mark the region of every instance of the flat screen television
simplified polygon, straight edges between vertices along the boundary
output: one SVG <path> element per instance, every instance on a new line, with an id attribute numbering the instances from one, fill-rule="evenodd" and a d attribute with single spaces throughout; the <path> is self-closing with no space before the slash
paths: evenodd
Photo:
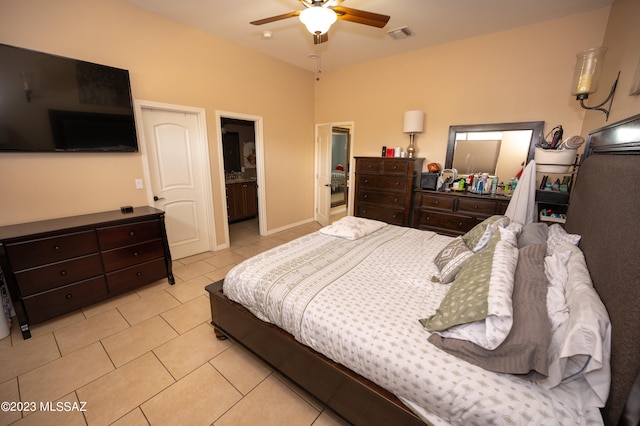
<path id="1" fill-rule="evenodd" d="M 0 43 L 0 152 L 137 152 L 138 148 L 129 75 L 127 70 L 49 54 L 7 45 Z"/>

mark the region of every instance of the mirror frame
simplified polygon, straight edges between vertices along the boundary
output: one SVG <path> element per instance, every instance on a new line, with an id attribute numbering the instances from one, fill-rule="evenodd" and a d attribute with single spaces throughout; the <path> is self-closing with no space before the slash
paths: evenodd
<path id="1" fill-rule="evenodd" d="M 543 131 L 545 121 L 531 121 L 529 122 L 522 122 L 504 123 L 488 124 L 458 125 L 450 126 L 448 140 L 446 157 L 445 162 L 445 169 L 451 169 L 452 167 L 456 141 L 456 133 L 479 132 L 504 131 L 533 130 L 526 162 L 528 164 L 530 160 L 534 158 L 535 150 L 536 145 L 544 140 Z"/>

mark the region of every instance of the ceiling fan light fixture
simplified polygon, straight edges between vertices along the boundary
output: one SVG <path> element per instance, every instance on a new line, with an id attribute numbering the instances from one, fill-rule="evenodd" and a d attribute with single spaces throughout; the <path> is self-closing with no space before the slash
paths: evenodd
<path id="1" fill-rule="evenodd" d="M 299 16 L 300 21 L 305 25 L 307 29 L 311 34 L 318 35 L 325 34 L 337 19 L 337 15 L 333 10 L 320 6 L 313 6 L 302 11 Z"/>

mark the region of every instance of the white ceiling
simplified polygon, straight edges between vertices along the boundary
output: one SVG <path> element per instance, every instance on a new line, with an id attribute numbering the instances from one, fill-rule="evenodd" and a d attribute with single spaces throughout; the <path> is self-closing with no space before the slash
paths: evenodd
<path id="1" fill-rule="evenodd" d="M 259 26 L 249 25 L 251 21 L 302 9 L 302 5 L 296 0 L 123 0 L 128 3 L 149 11 L 183 23 L 311 71 L 327 70 L 368 60 L 392 55 L 560 17 L 582 13 L 611 5 L 614 0 L 344 0 L 342 6 L 391 16 L 387 25 L 381 29 L 345 21 L 335 22 L 329 32 L 329 41 L 316 46 L 303 24 L 295 17 Z M 406 26 L 414 32 L 415 36 L 401 40 L 393 40 L 386 32 Z M 262 39 L 262 33 L 265 29 L 272 33 L 271 39 Z"/>

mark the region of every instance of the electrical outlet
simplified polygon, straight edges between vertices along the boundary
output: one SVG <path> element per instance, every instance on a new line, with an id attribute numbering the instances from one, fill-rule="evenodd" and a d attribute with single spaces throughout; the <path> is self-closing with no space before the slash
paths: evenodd
<path id="1" fill-rule="evenodd" d="M 143 189 L 143 183 L 142 179 L 136 179 L 135 181 L 135 185 L 136 189 Z"/>

